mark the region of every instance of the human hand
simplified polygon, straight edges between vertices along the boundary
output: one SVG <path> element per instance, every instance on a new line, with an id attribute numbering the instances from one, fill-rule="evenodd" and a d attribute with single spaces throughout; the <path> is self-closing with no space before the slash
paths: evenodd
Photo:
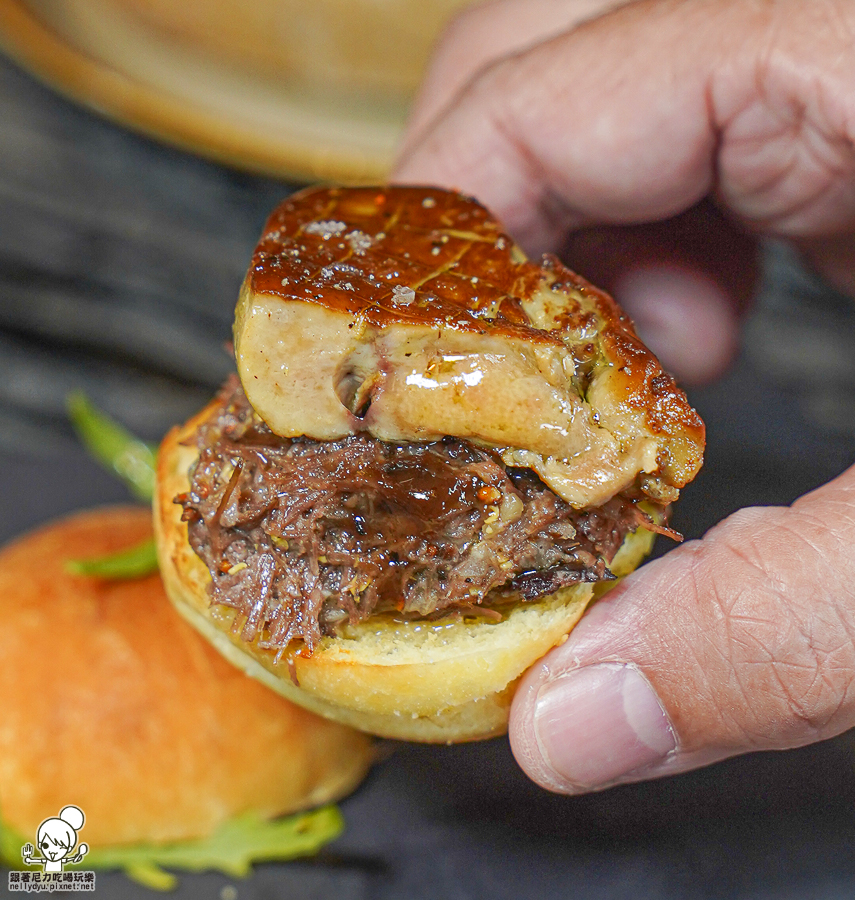
<path id="1" fill-rule="evenodd" d="M 787 239 L 838 288 L 855 288 L 855 61 L 851 53 L 855 9 L 844 0 L 778 0 L 750 5 L 739 0 L 637 0 L 543 41 L 510 43 L 487 67 L 444 79 L 442 66 L 433 68 L 395 174 L 396 180 L 451 185 L 479 197 L 530 250 L 561 249 L 569 238 L 575 267 L 599 280 L 583 249 L 603 251 L 611 288 L 636 320 L 644 337 L 677 373 L 701 381 L 721 371 L 735 343 L 734 293 L 752 256 L 750 236 L 760 234 Z M 787 508 L 747 509 L 632 575 L 590 611 L 566 641 L 526 675 L 517 694 L 511 717 L 511 741 L 518 760 L 529 776 L 551 790 L 577 792 L 684 770 L 749 750 L 795 747 L 837 734 L 855 725 L 855 557 L 855 468 Z M 687 229 L 702 238 L 670 264 L 678 231 Z M 523 36 L 529 0 L 501 0 L 506 15 L 513 6 Z M 629 226 L 624 252 L 616 255 L 613 229 Z M 463 49 L 478 37 L 458 31 L 453 39 Z"/>

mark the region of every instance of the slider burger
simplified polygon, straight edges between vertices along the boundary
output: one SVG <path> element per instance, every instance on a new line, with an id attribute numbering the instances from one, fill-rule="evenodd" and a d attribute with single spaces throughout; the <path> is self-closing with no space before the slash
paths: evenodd
<path id="1" fill-rule="evenodd" d="M 425 187 L 318 188 L 295 194 L 276 209 L 267 223 L 240 293 L 234 332 L 238 374 L 206 409 L 167 437 L 160 452 L 156 525 L 164 583 L 177 608 L 231 660 L 308 709 L 383 736 L 424 741 L 456 741 L 504 732 L 513 693 L 520 674 L 566 635 L 594 596 L 641 561 L 657 531 L 673 533 L 664 525 L 667 508 L 702 465 L 704 425 L 610 298 L 548 256 L 539 266 L 529 261 L 482 205 L 456 193 Z"/>

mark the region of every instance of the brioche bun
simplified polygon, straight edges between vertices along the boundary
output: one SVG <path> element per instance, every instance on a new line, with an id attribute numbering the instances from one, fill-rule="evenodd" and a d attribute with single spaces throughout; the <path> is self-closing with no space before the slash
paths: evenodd
<path id="1" fill-rule="evenodd" d="M 67 573 L 66 560 L 99 556 L 132 546 L 151 534 L 150 513 L 140 508 L 121 507 L 78 514 L 23 537 L 0 551 L 0 691 L 0 811 L 4 823 L 26 837 L 35 834 L 40 822 L 71 802 L 86 812 L 85 839 L 93 846 L 169 842 L 206 836 L 231 817 L 252 810 L 270 818 L 340 798 L 359 783 L 372 761 L 371 741 L 362 734 L 309 714 L 233 668 L 175 613 L 156 574 L 135 580 L 107 581 Z"/>
<path id="2" fill-rule="evenodd" d="M 172 501 L 189 487 L 188 473 L 198 456 L 192 440 L 198 426 L 216 409 L 213 402 L 180 428 L 173 429 L 162 443 L 158 461 L 158 484 L 155 502 L 155 529 L 161 569 L 166 591 L 178 610 L 231 662 L 294 702 L 331 719 L 385 737 L 425 742 L 453 742 L 485 738 L 506 732 L 510 706 L 518 679 L 529 666 L 566 637 L 592 599 L 603 590 L 587 583 L 564 588 L 535 602 L 518 602 L 506 609 L 502 620 L 454 616 L 426 621 L 401 621 L 388 616 L 376 616 L 361 624 L 342 628 L 336 637 L 325 637 L 311 655 L 302 655 L 293 643 L 282 653 L 240 639 L 241 621 L 234 609 L 211 604 L 207 588 L 211 578 L 206 566 L 192 550 L 180 506 Z M 654 536 L 641 528 L 625 540 L 610 568 L 617 575 L 626 574 L 637 566 L 650 549 Z"/>

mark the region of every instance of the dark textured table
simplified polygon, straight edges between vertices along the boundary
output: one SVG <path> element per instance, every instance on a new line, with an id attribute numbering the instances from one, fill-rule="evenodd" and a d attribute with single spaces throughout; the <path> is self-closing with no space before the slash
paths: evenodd
<path id="1" fill-rule="evenodd" d="M 153 439 L 202 404 L 231 366 L 224 349 L 237 289 L 264 217 L 290 186 L 229 171 L 137 137 L 67 103 L 0 59 L 0 371 L 1 539 L 69 510 L 127 498 L 124 490 L 81 452 L 65 420 L 64 397 L 76 386 L 141 435 Z M 855 892 L 855 738 L 848 735 L 801 751 L 743 757 L 691 774 L 574 799 L 551 796 L 528 783 L 515 766 L 505 740 L 449 748 L 396 745 L 357 793 L 342 804 L 348 827 L 343 837 L 315 862 L 259 867 L 250 880 L 235 882 L 239 898 L 321 898 L 545 900 L 557 897 L 797 900 L 851 898 Z M 785 254 L 773 249 L 763 301 L 747 325 L 747 348 L 731 377 L 691 397 L 709 423 L 709 460 L 697 483 L 687 490 L 675 524 L 689 536 L 699 536 L 718 519 L 742 505 L 785 503 L 843 470 L 855 457 L 855 325 L 850 301 L 825 291 L 796 269 Z M 219 875 L 183 876 L 177 898 L 217 898 L 231 881 Z M 98 875 L 97 896 L 131 898 L 149 894 L 117 873 Z"/>

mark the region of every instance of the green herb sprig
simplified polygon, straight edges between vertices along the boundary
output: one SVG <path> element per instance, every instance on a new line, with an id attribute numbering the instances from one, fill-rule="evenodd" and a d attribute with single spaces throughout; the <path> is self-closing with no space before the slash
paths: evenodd
<path id="1" fill-rule="evenodd" d="M 156 447 L 141 440 L 93 404 L 83 392 L 77 391 L 67 397 L 67 408 L 71 422 L 81 441 L 94 458 L 124 481 L 136 498 L 151 503 L 155 490 Z M 115 553 L 88 559 L 69 560 L 65 566 L 72 574 L 109 579 L 129 579 L 143 577 L 157 570 L 158 564 L 154 539 L 147 538 L 140 544 Z"/>
<path id="2" fill-rule="evenodd" d="M 156 447 L 138 438 L 98 408 L 80 390 L 70 394 L 67 399 L 67 408 L 72 425 L 84 445 L 94 457 L 108 469 L 120 477 L 138 500 L 151 502 L 155 486 Z"/>

